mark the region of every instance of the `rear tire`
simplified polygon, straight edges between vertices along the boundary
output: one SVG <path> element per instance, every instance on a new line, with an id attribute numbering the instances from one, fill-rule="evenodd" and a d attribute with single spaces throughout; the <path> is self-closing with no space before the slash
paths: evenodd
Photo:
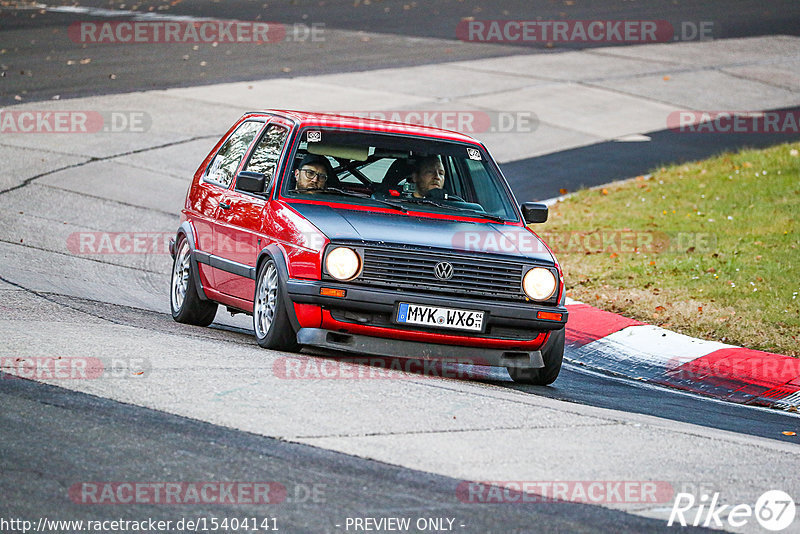
<path id="1" fill-rule="evenodd" d="M 269 258 L 263 262 L 259 268 L 257 277 L 254 297 L 253 314 L 254 329 L 257 342 L 261 347 L 270 349 L 294 352 L 299 350 L 300 346 L 297 342 L 295 332 L 289 320 L 285 299 L 282 294 L 280 276 L 273 259 Z"/>
<path id="2" fill-rule="evenodd" d="M 201 326 L 209 326 L 213 321 L 217 311 L 217 303 L 200 299 L 194 279 L 191 272 L 191 250 L 186 237 L 182 235 L 176 247 L 177 252 L 175 256 L 172 273 L 170 293 L 170 298 L 172 317 L 176 322 Z"/>
<path id="3" fill-rule="evenodd" d="M 541 350 L 543 359 L 545 366 L 537 369 L 528 367 L 508 367 L 507 369 L 513 381 L 518 383 L 536 385 L 548 385 L 555 381 L 558 376 L 562 365 L 565 343 L 565 328 L 552 332 L 546 344 Z"/>

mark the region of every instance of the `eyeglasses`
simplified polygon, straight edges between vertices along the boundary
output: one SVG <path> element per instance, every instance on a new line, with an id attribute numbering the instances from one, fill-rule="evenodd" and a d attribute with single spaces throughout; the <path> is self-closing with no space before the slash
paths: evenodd
<path id="1" fill-rule="evenodd" d="M 301 169 L 301 171 L 305 173 L 308 178 L 313 180 L 317 179 L 320 181 L 326 181 L 327 177 L 326 173 L 322 173 L 309 169 Z"/>

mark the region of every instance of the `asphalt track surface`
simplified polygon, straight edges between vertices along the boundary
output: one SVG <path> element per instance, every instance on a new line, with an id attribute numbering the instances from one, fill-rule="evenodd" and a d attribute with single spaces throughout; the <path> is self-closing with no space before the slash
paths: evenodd
<path id="1" fill-rule="evenodd" d="M 579 43 L 556 43 L 550 48 L 540 42 L 525 45 L 466 42 L 457 40 L 456 27 L 462 19 L 471 17 L 477 20 L 665 20 L 677 28 L 683 23 L 698 24 L 704 21 L 713 23 L 712 39 L 767 35 L 800 35 L 800 4 L 792 0 L 750 0 L 658 2 L 631 2 L 619 0 L 600 0 L 592 2 L 537 0 L 446 0 L 431 2 L 401 0 L 300 0 L 291 2 L 233 1 L 218 2 L 205 0 L 178 2 L 164 0 L 132 2 L 122 0 L 68 1 L 40 1 L 43 6 L 73 6 L 119 10 L 128 14 L 118 17 L 92 15 L 88 12 L 63 13 L 32 8 L 33 2 L 11 3 L 31 7 L 23 10 L 0 5 L 0 62 L 4 76 L 0 81 L 0 104 L 12 104 L 16 95 L 27 101 L 153 89 L 246 80 L 366 70 L 527 53 L 551 53 L 593 46 Z M 298 32 L 285 41 L 262 46 L 221 43 L 217 46 L 184 44 L 85 44 L 69 40 L 67 29 L 73 22 L 131 18 L 132 14 L 150 12 L 161 15 L 248 21 L 274 21 L 288 25 L 324 24 L 324 40 L 313 43 Z"/>
<path id="2" fill-rule="evenodd" d="M 50 519 L 99 520 L 155 518 L 161 520 L 200 517 L 275 518 L 281 532 L 344 532 L 346 517 L 454 518 L 456 532 L 521 534 L 535 530 L 566 533 L 599 532 L 666 532 L 670 530 L 662 521 L 637 517 L 600 507 L 566 502 L 543 502 L 511 504 L 473 504 L 460 501 L 455 491 L 460 481 L 302 445 L 288 443 L 23 380 L 2 380 L 0 395 L 4 409 L 0 417 L 4 502 L 0 507 L 0 517 L 45 517 Z M 277 481 L 286 488 L 286 501 L 268 505 L 217 505 L 170 507 L 143 504 L 89 505 L 73 502 L 65 489 L 79 481 L 160 481 L 166 478 L 184 481 Z"/>
<path id="3" fill-rule="evenodd" d="M 467 505 L 454 498 L 458 480 L 300 444 L 283 441 L 26 380 L 0 379 L 0 452 L 0 517 L 20 516 L 79 519 L 115 519 L 119 517 L 266 516 L 278 517 L 280 529 L 289 532 L 342 532 L 336 525 L 349 516 L 457 517 L 461 532 L 651 532 L 668 530 L 664 523 L 601 507 L 567 503 L 538 503 L 531 505 Z M 723 37 L 798 32 L 800 7 L 796 2 L 687 3 L 670 11 L 627 2 L 597 2 L 589 8 L 529 2 L 440 2 L 435 13 L 423 5 L 404 10 L 402 1 L 366 4 L 356 2 L 294 3 L 262 12 L 261 2 L 183 2 L 171 7 L 170 13 L 206 17 L 274 20 L 289 23 L 319 19 L 333 30 L 370 32 L 369 39 L 354 47 L 352 35 L 343 33 L 339 42 L 328 41 L 322 52 L 298 54 L 297 42 L 270 50 L 269 61 L 255 62 L 253 53 L 223 46 L 195 51 L 190 46 L 119 50 L 99 47 L 86 54 L 93 60 L 79 69 L 65 66 L 66 58 L 84 57 L 80 49 L 62 46 L 66 25 L 87 16 L 48 12 L 31 19 L 29 11 L 2 11 L 3 64 L 2 103 L 13 103 L 13 95 L 24 94 L 23 101 L 235 80 L 342 71 L 532 52 L 522 47 L 437 42 L 435 47 L 428 39 L 453 40 L 453 28 L 461 17 L 508 18 L 557 17 L 567 10 L 569 18 L 611 17 L 717 21 Z M 501 371 L 479 384 L 490 391 L 505 390 L 516 393 L 691 423 L 711 429 L 796 443 L 781 431 L 800 430 L 796 416 L 716 402 L 566 365 L 556 384 L 545 388 L 515 385 Z M 325 486 L 324 499 L 298 499 L 270 508 L 187 506 L 179 510 L 139 505 L 96 507 L 76 504 L 67 497 L 68 487 L 77 480 L 278 480 L 292 493 L 316 486 Z M 665 134 L 656 134 L 643 152 L 641 142 L 614 147 L 621 155 L 610 162 L 596 156 L 608 153 L 604 144 L 507 164 L 505 172 L 512 180 L 543 168 L 553 176 L 564 170 L 567 160 L 579 170 L 563 176 L 567 187 L 601 184 L 612 177 L 636 175 L 659 163 L 678 160 L 677 154 L 703 155 L 716 150 L 755 142 L 746 138 L 703 136 L 704 146 Z M 78 311 L 143 328 L 192 335 L 163 314 L 120 305 L 110 290 L 100 301 L 55 294 L 37 293 L 64 316 Z M 252 338 L 239 327 L 219 325 L 208 333 L 245 347 L 253 346 Z M 223 69 L 202 71 L 193 61 L 211 61 L 230 50 Z M 138 273 L 135 283 L 151 287 L 153 273 Z M 14 276 L 12 287 L 27 287 L 28 280 Z M 48 262 L 48 255 L 39 252 L 37 262 Z M 390 8 L 391 18 L 375 7 Z M 602 159 L 606 161 L 600 169 L 591 163 Z M 184 54 L 192 55 L 192 63 L 182 60 Z M 168 275 L 159 272 L 161 286 Z"/>

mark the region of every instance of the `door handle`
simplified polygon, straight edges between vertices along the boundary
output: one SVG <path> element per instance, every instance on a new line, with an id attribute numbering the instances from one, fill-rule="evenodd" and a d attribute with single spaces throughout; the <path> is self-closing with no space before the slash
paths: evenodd
<path id="1" fill-rule="evenodd" d="M 220 207 L 225 210 L 227 210 L 231 208 L 231 205 L 227 204 L 223 202 L 219 202 L 219 207 Z"/>

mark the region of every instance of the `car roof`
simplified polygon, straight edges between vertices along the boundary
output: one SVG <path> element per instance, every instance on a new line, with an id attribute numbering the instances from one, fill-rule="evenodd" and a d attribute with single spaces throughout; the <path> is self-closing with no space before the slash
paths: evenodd
<path id="1" fill-rule="evenodd" d="M 265 114 L 282 116 L 296 122 L 301 127 L 309 126 L 346 128 L 421 136 L 447 140 L 465 142 L 471 144 L 481 144 L 479 141 L 465 134 L 445 129 L 399 122 L 356 116 L 340 115 L 327 113 L 298 111 L 294 110 L 268 109 L 250 112 L 246 115 L 260 115 Z M 356 112 L 367 115 L 370 111 Z"/>

